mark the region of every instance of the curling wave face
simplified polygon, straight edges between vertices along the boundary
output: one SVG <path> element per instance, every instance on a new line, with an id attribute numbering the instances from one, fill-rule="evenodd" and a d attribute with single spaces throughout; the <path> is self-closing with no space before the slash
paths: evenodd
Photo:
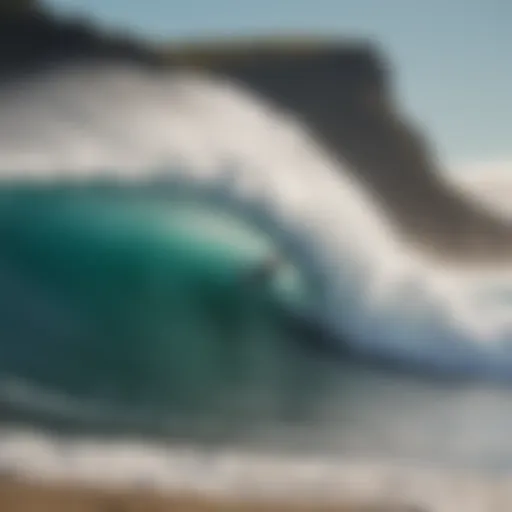
<path id="1" fill-rule="evenodd" d="M 14 236 L 5 232 L 10 213 L 8 189 L 17 184 L 36 188 L 50 185 L 84 190 L 103 183 L 115 190 L 128 189 L 137 197 L 152 189 L 167 202 L 182 190 L 199 201 L 221 207 L 266 236 L 283 252 L 308 284 L 309 301 L 301 314 L 362 354 L 439 370 L 460 371 L 503 377 L 512 370 L 512 274 L 505 269 L 494 272 L 486 268 L 464 271 L 431 261 L 404 245 L 390 222 L 344 170 L 343 165 L 323 149 L 300 121 L 261 98 L 227 81 L 200 74 L 151 72 L 127 66 L 104 66 L 91 64 L 52 70 L 25 78 L 23 82 L 3 86 L 0 95 L 0 164 L 3 183 L 3 236 Z M 64 306 L 56 313 L 62 326 L 73 318 Z M 11 238 L 2 248 L 2 258 L 7 260 L 13 243 Z M 78 261 L 81 255 L 71 254 L 70 261 Z M 3 278 L 13 277 L 8 266 Z M 52 273 L 51 281 L 61 279 Z"/>

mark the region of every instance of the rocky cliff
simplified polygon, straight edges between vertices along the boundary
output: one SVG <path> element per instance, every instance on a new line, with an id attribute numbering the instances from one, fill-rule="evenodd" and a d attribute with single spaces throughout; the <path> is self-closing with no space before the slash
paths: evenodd
<path id="1" fill-rule="evenodd" d="M 186 53 L 188 64 L 205 68 L 230 76 L 297 114 L 338 158 L 346 163 L 356 179 L 362 180 L 378 202 L 400 229 L 405 239 L 436 256 L 448 259 L 481 261 L 491 258 L 497 261 L 507 261 L 512 255 L 512 226 L 484 211 L 446 183 L 434 148 L 408 119 L 393 96 L 393 73 L 389 63 L 376 47 L 365 43 L 353 44 L 330 42 L 319 45 L 299 46 L 256 44 L 228 51 L 222 46 L 209 45 L 200 51 L 194 47 Z"/>
<path id="2" fill-rule="evenodd" d="M 376 47 L 365 43 L 328 42 L 303 40 L 192 45 L 157 50 L 130 40 L 100 35 L 85 23 L 58 22 L 34 8 L 22 13 L 3 12 L 0 7 L 0 72 L 5 78 L 22 71 L 33 71 L 42 65 L 83 59 L 126 60 L 150 67 L 193 67 L 225 75 L 269 98 L 302 119 L 321 142 L 346 164 L 356 179 L 363 181 L 376 201 L 399 227 L 404 239 L 438 257 L 459 261 L 508 261 L 512 254 L 512 227 L 504 221 L 494 218 L 447 185 L 442 178 L 433 148 L 407 119 L 393 97 L 392 68 Z"/>

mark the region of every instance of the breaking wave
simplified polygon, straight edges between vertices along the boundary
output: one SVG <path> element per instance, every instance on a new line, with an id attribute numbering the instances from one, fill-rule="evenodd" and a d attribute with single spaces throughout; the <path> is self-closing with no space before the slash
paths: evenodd
<path id="1" fill-rule="evenodd" d="M 16 181 L 72 184 L 82 188 L 100 182 L 134 190 L 157 190 L 160 196 L 171 195 L 180 187 L 220 205 L 266 233 L 293 259 L 305 279 L 313 283 L 315 295 L 307 315 L 331 333 L 365 353 L 376 353 L 394 359 L 451 370 L 461 369 L 498 375 L 508 373 L 512 367 L 512 284 L 510 271 L 477 270 L 466 271 L 429 261 L 403 244 L 394 229 L 361 188 L 344 171 L 343 165 L 321 148 L 300 121 L 258 97 L 228 82 L 201 75 L 144 72 L 128 67 L 81 66 L 65 71 L 50 71 L 2 90 L 0 151 L 3 183 Z"/>
<path id="2" fill-rule="evenodd" d="M 219 492 L 299 489 L 319 496 L 398 497 L 443 510 L 488 510 L 509 480 L 418 469 L 418 461 L 442 460 L 474 467 L 510 468 L 509 431 L 510 393 L 505 389 L 447 386 L 345 363 L 312 358 L 310 353 L 293 349 L 307 324 L 315 328 L 306 346 L 320 342 L 316 334 L 327 333 L 337 349 L 349 349 L 360 356 L 429 371 L 507 378 L 512 368 L 512 273 L 504 268 L 463 270 L 433 261 L 404 244 L 396 229 L 334 157 L 324 150 L 300 119 L 233 83 L 201 74 L 150 72 L 127 66 L 80 65 L 28 75 L 21 83 L 4 84 L 0 91 L 0 324 L 1 420 L 37 423 L 39 434 L 6 428 L 0 435 L 0 465 L 28 476 L 67 478 L 104 484 L 142 485 Z M 240 286 L 240 276 L 277 252 L 287 265 L 279 267 L 270 286 Z M 154 432 L 175 440 L 216 442 L 206 461 L 195 448 L 163 449 Z M 79 422 L 90 438 L 67 442 L 40 435 L 43 425 L 65 430 Z M 304 446 L 305 439 L 313 446 L 314 459 L 279 457 L 275 452 Z M 115 443 L 97 440 L 95 426 L 102 436 L 129 430 L 139 440 Z M 275 458 L 253 457 L 249 452 L 271 446 Z M 324 454 L 343 453 L 343 460 L 329 460 Z M 218 417 L 219 410 L 230 417 L 229 425 Z M 152 436 L 148 444 L 139 439 L 146 431 Z M 279 426 L 297 423 L 296 430 Z M 196 462 L 184 465 L 184 456 Z"/>

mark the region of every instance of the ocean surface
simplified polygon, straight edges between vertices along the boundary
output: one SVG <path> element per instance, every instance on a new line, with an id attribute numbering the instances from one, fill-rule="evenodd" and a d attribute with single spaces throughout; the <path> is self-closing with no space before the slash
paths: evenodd
<path id="1" fill-rule="evenodd" d="M 316 493 L 325 499 L 335 494 L 403 499 L 441 511 L 491 512 L 512 507 L 512 272 L 489 269 L 465 271 L 436 264 L 404 245 L 385 216 L 336 161 L 319 147 L 299 121 L 234 85 L 195 75 L 152 75 L 130 68 L 94 67 L 51 71 L 27 79 L 22 87 L 2 87 L 0 100 L 0 467 L 29 477 L 64 478 L 114 485 L 150 484 L 160 488 L 198 487 L 211 492 Z M 276 259 L 274 270 L 262 278 L 259 270 Z"/>

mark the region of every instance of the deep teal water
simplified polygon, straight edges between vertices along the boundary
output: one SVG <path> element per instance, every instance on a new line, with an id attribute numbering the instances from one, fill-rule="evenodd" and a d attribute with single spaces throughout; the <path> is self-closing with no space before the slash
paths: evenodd
<path id="1" fill-rule="evenodd" d="M 163 201 L 130 192 L 66 187 L 13 187 L 2 191 L 0 206 L 0 259 L 4 280 L 0 326 L 0 369 L 4 379 L 12 379 L 77 400 L 92 400 L 121 410 L 144 411 L 158 419 L 190 414 L 214 414 L 229 411 L 240 418 L 287 406 L 277 403 L 288 390 L 302 398 L 302 363 L 309 358 L 295 344 L 296 333 L 282 317 L 283 306 L 300 303 L 307 293 L 298 272 L 285 263 L 271 279 L 259 282 L 245 279 L 265 258 L 279 251 L 265 235 L 220 210 L 211 210 L 183 197 Z"/>

